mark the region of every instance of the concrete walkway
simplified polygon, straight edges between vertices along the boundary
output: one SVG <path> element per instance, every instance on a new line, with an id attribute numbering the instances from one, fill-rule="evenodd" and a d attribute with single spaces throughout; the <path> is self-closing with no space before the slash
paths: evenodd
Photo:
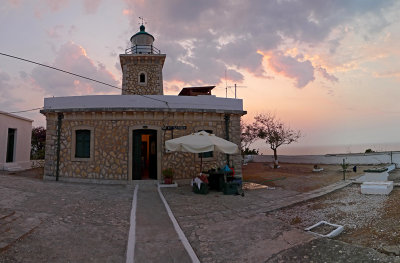
<path id="1" fill-rule="evenodd" d="M 386 256 L 372 249 L 364 250 L 361 258 L 359 247 L 334 240 L 317 239 L 312 235 L 278 219 L 268 212 L 318 197 L 339 189 L 351 183 L 351 181 L 342 181 L 329 186 L 306 193 L 278 188 L 246 191 L 244 197 L 228 195 L 212 191 L 207 195 L 194 194 L 189 186 L 161 189 L 176 219 L 170 216 L 160 196 L 156 185 L 140 185 L 136 194 L 136 202 L 133 225 L 134 244 L 129 247 L 134 262 L 196 262 L 183 242 L 187 237 L 201 263 L 228 262 L 327 262 L 370 262 L 376 259 L 380 262 L 396 262 L 393 257 Z M 135 190 L 131 187 L 107 185 L 77 184 L 44 181 L 16 176 L 4 175 L 0 173 L 0 263 L 23 262 L 126 262 L 128 237 L 130 226 L 132 196 Z M 181 235 L 174 224 L 177 220 L 186 237 Z"/>
<path id="2" fill-rule="evenodd" d="M 38 180 L 15 175 L 3 175 L 0 171 L 0 263 L 29 262 L 50 262 L 54 263 L 69 262 L 126 262 L 126 247 L 129 228 L 129 214 L 132 201 L 132 189 L 125 186 L 111 185 L 76 184 Z"/>
<path id="3" fill-rule="evenodd" d="M 192 262 L 192 261 L 178 235 L 163 203 L 159 195 L 156 185 L 140 185 L 137 195 L 136 226 L 136 230 L 134 256 L 134 262 L 138 263 L 145 262 Z"/>
<path id="4" fill-rule="evenodd" d="M 264 262 L 282 251 L 308 243 L 316 237 L 301 229 L 288 225 L 270 215 L 269 212 L 322 196 L 351 184 L 351 181 L 341 181 L 334 184 L 306 193 L 302 193 L 278 188 L 274 189 L 264 189 L 245 191 L 245 197 L 228 195 L 212 191 L 206 195 L 195 194 L 186 186 L 162 190 L 173 212 L 184 232 L 194 249 L 200 261 L 204 263 L 225 262 Z"/>

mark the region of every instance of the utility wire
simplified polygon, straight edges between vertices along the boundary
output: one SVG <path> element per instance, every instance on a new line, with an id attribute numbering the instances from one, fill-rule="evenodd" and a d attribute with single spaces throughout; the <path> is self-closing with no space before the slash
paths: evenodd
<path id="1" fill-rule="evenodd" d="M 43 109 L 43 107 L 39 107 L 41 108 L 37 108 L 25 110 L 18 111 L 10 112 L 7 113 L 19 113 L 32 111 L 39 110 Z"/>
<path id="2" fill-rule="evenodd" d="M 103 82 L 87 77 L 77 74 L 70 72 L 54 67 L 43 64 L 33 61 L 18 57 L 3 53 L 0 53 L 0 55 L 1 55 L 24 61 L 27 62 L 35 64 L 52 69 L 63 72 L 64 73 L 76 76 L 82 78 L 99 83 L 113 88 L 120 89 L 121 91 L 121 88 L 117 87 L 107 83 Z"/>
<path id="3" fill-rule="evenodd" d="M 122 90 L 122 88 L 116 86 L 100 81 L 87 77 L 77 74 L 64 70 L 33 61 L 19 57 L 3 53 L 0 52 L 0 56 L 1 55 L 9 57 L 20 60 L 31 63 L 41 66 L 56 70 L 64 73 L 79 77 L 85 79 L 102 84 L 116 89 Z M 148 99 L 154 100 L 157 101 L 164 102 L 167 106 L 169 108 L 168 102 L 163 100 L 153 98 L 143 95 L 137 94 Z"/>

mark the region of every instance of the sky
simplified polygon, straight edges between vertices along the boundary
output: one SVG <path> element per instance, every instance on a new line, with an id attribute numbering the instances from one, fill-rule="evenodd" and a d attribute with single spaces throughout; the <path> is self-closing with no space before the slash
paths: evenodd
<path id="1" fill-rule="evenodd" d="M 63 69 L 120 87 L 122 77 L 118 54 L 124 54 L 131 36 L 139 31 L 140 17 L 144 17 L 146 30 L 155 37 L 154 45 L 167 55 L 163 71 L 165 95 L 177 95 L 182 87 L 215 84 L 214 95 L 226 97 L 226 86 L 238 85 L 237 96 L 242 99 L 247 113 L 242 120 L 252 124 L 254 115 L 271 112 L 292 128 L 303 132 L 298 143 L 278 149 L 278 153 L 311 154 L 331 152 L 357 152 L 369 147 L 375 150 L 400 150 L 400 107 L 398 101 L 400 97 L 400 2 L 393 0 L 257 0 L 252 1 L 234 0 L 171 0 L 165 1 L 138 0 L 0 0 L 0 52 Z M 0 55 L 0 111 L 10 112 L 43 107 L 44 97 L 112 94 L 121 94 L 120 90 Z M 45 126 L 45 118 L 37 111 L 18 114 L 34 120 L 33 126 Z M 252 146 L 265 153 L 270 153 L 264 142 L 260 141 Z M 234 98 L 234 89 L 227 88 L 228 97 Z"/>

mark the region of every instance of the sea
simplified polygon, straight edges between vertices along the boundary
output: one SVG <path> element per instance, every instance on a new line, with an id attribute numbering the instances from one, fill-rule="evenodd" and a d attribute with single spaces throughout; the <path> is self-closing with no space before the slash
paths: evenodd
<path id="1" fill-rule="evenodd" d="M 306 146 L 302 145 L 300 146 L 295 144 L 285 145 L 280 146 L 277 150 L 278 155 L 314 155 L 337 154 L 364 153 L 368 148 L 375 152 L 381 152 L 400 151 L 400 142 L 395 143 L 388 143 L 366 144 L 359 144 L 337 145 L 324 145 Z M 272 155 L 273 151 L 266 145 L 257 145 L 249 147 L 252 148 L 258 149 L 260 154 L 268 155 Z"/>

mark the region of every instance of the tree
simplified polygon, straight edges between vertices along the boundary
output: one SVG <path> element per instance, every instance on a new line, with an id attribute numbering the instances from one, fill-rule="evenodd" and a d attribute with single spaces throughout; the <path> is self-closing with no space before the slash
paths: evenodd
<path id="1" fill-rule="evenodd" d="M 270 147 L 274 153 L 274 168 L 278 168 L 277 148 L 283 145 L 287 145 L 293 142 L 297 142 L 301 135 L 300 130 L 294 130 L 284 124 L 281 120 L 277 119 L 275 115 L 269 114 L 259 114 L 255 117 L 255 121 L 253 124 L 253 128 L 257 130 L 257 137 L 264 140 Z"/>
<path id="2" fill-rule="evenodd" d="M 258 133 L 254 126 L 255 125 L 247 124 L 241 120 L 240 122 L 241 134 L 240 138 L 241 142 L 241 151 L 242 155 L 251 154 L 258 154 L 258 150 L 252 149 L 250 149 L 250 145 L 259 137 L 257 137 Z"/>
<path id="3" fill-rule="evenodd" d="M 34 127 L 32 130 L 31 149 L 31 159 L 33 160 L 44 159 L 45 153 L 46 130 L 44 127 L 40 126 L 41 127 Z"/>

